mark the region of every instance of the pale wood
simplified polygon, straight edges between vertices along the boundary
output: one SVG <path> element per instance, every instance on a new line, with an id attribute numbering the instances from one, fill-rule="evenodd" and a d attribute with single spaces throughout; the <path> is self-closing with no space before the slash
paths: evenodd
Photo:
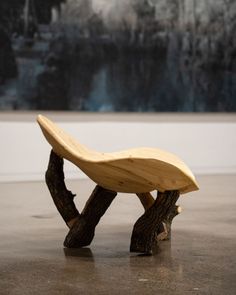
<path id="1" fill-rule="evenodd" d="M 100 186 L 113 191 L 131 193 L 143 193 L 157 190 L 162 192 L 168 190 L 177 190 L 181 193 L 186 193 L 191 191 L 198 190 L 198 185 L 193 174 L 183 161 L 176 156 L 165 151 L 155 148 L 138 148 L 112 153 L 102 153 L 91 150 L 78 142 L 66 133 L 54 123 L 40 114 L 37 119 L 44 135 L 56 154 L 70 161 L 76 165 L 96 183 Z"/>

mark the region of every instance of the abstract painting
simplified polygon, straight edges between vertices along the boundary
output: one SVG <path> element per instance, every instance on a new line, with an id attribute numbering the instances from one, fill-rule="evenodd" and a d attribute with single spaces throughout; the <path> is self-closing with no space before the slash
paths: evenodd
<path id="1" fill-rule="evenodd" d="M 236 112 L 236 0 L 47 0 L 1 0 L 0 5 L 0 110 L 51 110 L 97 112 Z"/>

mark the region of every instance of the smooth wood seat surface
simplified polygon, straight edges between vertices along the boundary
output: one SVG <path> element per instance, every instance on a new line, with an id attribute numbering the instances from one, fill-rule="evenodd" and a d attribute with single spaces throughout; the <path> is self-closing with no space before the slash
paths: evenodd
<path id="1" fill-rule="evenodd" d="M 52 147 L 55 153 L 73 163 L 77 166 L 91 179 L 102 187 L 118 192 L 137 193 L 142 193 L 157 190 L 162 192 L 168 190 L 178 190 L 182 193 L 186 193 L 191 191 L 198 190 L 198 185 L 193 174 L 187 166 L 177 156 L 162 150 L 154 148 L 138 148 L 112 153 L 103 153 L 94 151 L 86 147 L 78 142 L 46 117 L 39 115 L 37 120 L 45 137 Z"/>

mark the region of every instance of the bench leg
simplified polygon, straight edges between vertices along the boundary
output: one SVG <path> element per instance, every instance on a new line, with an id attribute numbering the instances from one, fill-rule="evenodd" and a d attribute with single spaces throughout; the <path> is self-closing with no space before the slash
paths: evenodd
<path id="1" fill-rule="evenodd" d="M 163 221 L 162 219 L 162 224 L 157 230 L 155 235 L 157 241 L 165 240 L 169 240 L 171 237 L 171 225 L 174 217 L 181 213 L 182 209 L 180 206 L 176 205 L 173 205 L 169 213 Z M 155 202 L 155 200 L 152 195 L 148 192 L 146 193 L 137 193 L 137 195 L 141 202 L 143 206 L 145 211 L 147 211 Z"/>
<path id="2" fill-rule="evenodd" d="M 173 219 L 178 213 L 177 207 L 175 204 L 179 197 L 179 191 L 167 191 L 163 193 L 159 192 L 155 201 L 152 205 L 148 207 L 144 214 L 138 219 L 134 226 L 131 239 L 130 252 L 138 252 L 148 254 L 152 254 L 152 250 L 156 245 L 158 240 L 162 240 L 170 237 L 170 233 L 171 225 Z"/>
<path id="3" fill-rule="evenodd" d="M 70 229 L 68 234 L 65 239 L 64 244 L 65 247 L 81 247 L 89 245 L 92 241 L 94 236 L 96 226 L 116 196 L 116 192 L 105 189 L 97 185 L 86 204 L 84 209 L 80 215 L 75 205 L 73 200 L 75 196 L 71 191 L 67 190 L 64 180 L 63 163 L 63 159 L 52 151 L 50 157 L 48 168 L 46 174 L 46 182 L 56 207 L 64 220 Z M 153 198 L 150 193 L 137 194 L 144 207 L 145 212 L 134 225 L 131 241 L 130 252 L 151 253 L 153 248 L 159 240 L 170 239 L 172 219 L 180 212 L 181 207 L 174 205 L 179 196 L 179 191 L 167 191 L 169 192 L 159 193 L 156 202 Z"/>
<path id="4" fill-rule="evenodd" d="M 72 221 L 76 220 L 79 216 L 79 213 L 75 205 L 73 200 L 75 196 L 71 191 L 67 190 L 64 180 L 63 164 L 64 164 L 62 157 L 61 159 L 52 149 L 50 156 L 48 167 L 45 176 L 46 183 L 47 185 L 55 205 L 57 209 L 68 226 L 69 228 L 72 224 Z"/>
<path id="5" fill-rule="evenodd" d="M 85 206 L 85 207 L 80 215 L 73 201 L 75 196 L 66 187 L 64 180 L 63 163 L 63 159 L 52 151 L 51 151 L 48 168 L 45 176 L 47 185 L 53 199 L 54 203 L 62 217 L 70 229 L 70 230 L 64 241 L 64 246 L 71 248 L 87 246 L 92 242 L 95 232 L 95 228 L 99 221 L 106 211 L 117 194 L 116 192 L 105 189 L 99 186 L 96 186 Z"/>
<path id="6" fill-rule="evenodd" d="M 100 219 L 104 214 L 110 205 L 117 194 L 116 192 L 105 189 L 97 185 L 91 195 L 78 219 L 71 228 L 69 232 L 64 241 L 64 246 L 70 248 L 77 248 L 87 246 L 92 242 L 94 236 L 95 230 L 96 225 L 99 223 Z"/>

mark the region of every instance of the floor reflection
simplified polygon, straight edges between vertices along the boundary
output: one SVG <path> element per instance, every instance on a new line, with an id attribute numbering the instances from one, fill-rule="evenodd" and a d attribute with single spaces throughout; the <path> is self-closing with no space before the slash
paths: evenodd
<path id="1" fill-rule="evenodd" d="M 75 257 L 79 257 L 81 258 L 88 257 L 93 259 L 94 258 L 93 253 L 90 248 L 64 248 L 63 251 L 64 249 L 64 254 L 66 258 Z"/>

